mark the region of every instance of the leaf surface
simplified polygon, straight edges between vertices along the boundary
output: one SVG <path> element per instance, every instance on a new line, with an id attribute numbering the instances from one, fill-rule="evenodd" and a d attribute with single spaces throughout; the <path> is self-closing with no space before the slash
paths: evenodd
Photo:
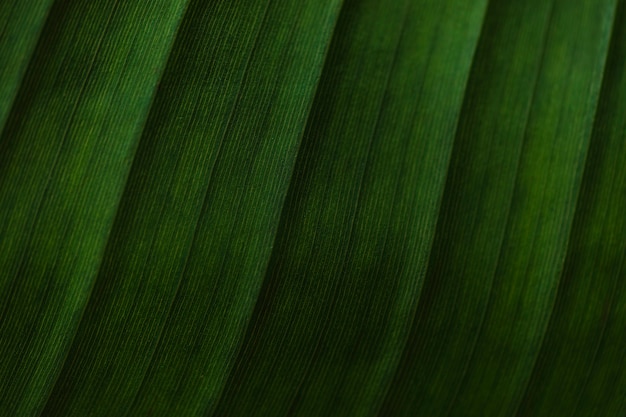
<path id="1" fill-rule="evenodd" d="M 620 415 L 626 411 L 626 388 L 622 339 L 624 334 L 624 287 L 623 283 L 626 225 L 624 215 L 626 208 L 626 170 L 623 162 L 626 157 L 626 78 L 623 70 L 626 64 L 626 6 L 620 1 L 614 24 L 612 39 L 593 131 L 564 268 L 552 317 L 530 382 L 517 415 L 544 416 L 563 415 L 582 416 L 603 413 L 607 415 Z"/>
<path id="2" fill-rule="evenodd" d="M 614 2 L 521 2 L 491 1 L 469 84 L 424 290 L 406 351 L 381 415 L 449 415 L 454 416 L 509 415 L 514 411 L 528 379 L 543 336 L 560 274 L 587 149 L 612 21 Z M 570 31 L 570 21 L 579 21 L 584 30 Z"/>
<path id="3" fill-rule="evenodd" d="M 2 312 L 0 323 L 0 353 L 4 359 L 0 365 L 0 415 L 30 415 L 42 406 L 67 352 L 90 292 L 146 115 L 181 14 L 185 1 L 156 1 L 147 6 L 123 2 L 104 1 L 100 2 L 57 2 L 52 9 L 12 107 L 0 139 L 0 301 Z M 155 23 L 147 29 L 131 23 L 140 18 Z M 19 60 L 14 68 L 22 68 Z M 8 49 L 2 48 L 5 57 Z"/>
<path id="4" fill-rule="evenodd" d="M 182 23 L 142 137 L 103 260 L 94 291 L 64 369 L 43 415 L 202 415 L 220 391 L 261 284 L 300 139 L 340 3 L 333 1 L 256 2 L 253 7 L 240 3 L 191 2 Z"/>
<path id="5" fill-rule="evenodd" d="M 626 2 L 621 0 L 283 0 L 233 1 L 7 0 L 0 2 L 0 356 L 0 415 L 23 417 L 239 416 L 622 417 L 626 411 L 625 268 Z"/>
<path id="6" fill-rule="evenodd" d="M 215 415 L 370 415 L 377 409 L 399 359 L 419 293 L 433 233 L 462 98 L 486 3 L 467 4 L 456 1 L 430 1 L 383 3 L 372 1 L 349 1 L 344 4 L 303 141 L 266 278 L 249 331 Z"/>
<path id="7" fill-rule="evenodd" d="M 21 83 L 32 54 L 35 48 L 48 14 L 53 4 L 53 0 L 7 0 L 0 3 L 0 81 L 0 128 L 1 132 Z"/>

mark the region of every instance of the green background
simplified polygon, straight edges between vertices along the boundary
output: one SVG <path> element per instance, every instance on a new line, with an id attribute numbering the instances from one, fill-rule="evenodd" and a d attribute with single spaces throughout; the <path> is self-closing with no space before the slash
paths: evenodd
<path id="1" fill-rule="evenodd" d="M 119 416 L 624 417 L 626 409 L 626 0 L 5 0 L 0 3 L 0 416 Z"/>

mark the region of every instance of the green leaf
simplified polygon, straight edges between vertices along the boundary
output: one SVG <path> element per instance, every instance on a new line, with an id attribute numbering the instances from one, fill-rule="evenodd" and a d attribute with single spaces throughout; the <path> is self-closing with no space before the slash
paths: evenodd
<path id="1" fill-rule="evenodd" d="M 620 341 L 626 332 L 624 310 L 625 296 L 623 284 L 626 225 L 624 214 L 626 207 L 626 171 L 623 166 L 626 155 L 626 116 L 626 80 L 623 69 L 626 64 L 626 4 L 620 1 L 614 24 L 612 40 L 578 202 L 562 278 L 550 324 L 527 391 L 518 414 L 539 416 L 560 415 L 584 416 L 596 413 L 619 415 L 626 405 L 623 345 Z"/>
<path id="2" fill-rule="evenodd" d="M 484 10 L 484 1 L 468 7 L 462 2 L 397 2 L 393 7 L 377 1 L 349 1 L 344 5 L 307 127 L 263 289 L 240 356 L 216 414 L 237 416 L 294 414 L 299 415 L 369 415 L 377 409 L 405 343 L 407 326 L 417 301 L 433 232 L 464 88 Z"/>
<path id="3" fill-rule="evenodd" d="M 562 266 L 605 59 L 614 2 L 556 2 L 491 2 L 470 83 L 455 149 L 424 291 L 408 346 L 384 409 L 391 415 L 422 415 L 507 416 L 513 414 L 530 374 L 552 305 Z M 569 31 L 571 21 L 581 22 L 585 30 Z"/>
<path id="4" fill-rule="evenodd" d="M 27 68 L 30 57 L 40 36 L 42 28 L 53 2 L 52 0 L 7 0 L 0 3 L 0 63 L 4 63 L 0 68 L 0 121 L 0 132 L 1 132 Z"/>
<path id="5" fill-rule="evenodd" d="M 625 312 L 626 206 L 626 2 L 622 0 L 286 0 L 232 1 L 8 0 L 0 3 L 0 356 L 0 416 L 235 416 L 622 417 L 626 411 Z"/>
<path id="6" fill-rule="evenodd" d="M 333 1 L 258 2 L 255 6 L 221 4 L 218 8 L 204 1 L 192 2 L 187 11 L 145 127 L 92 295 L 72 350 L 43 414 L 52 415 L 196 415 L 211 407 L 228 374 L 240 335 L 244 331 L 262 280 L 302 132 L 340 3 Z"/>
<path id="7" fill-rule="evenodd" d="M 144 121 L 185 2 L 164 0 L 145 5 L 113 1 L 91 2 L 57 2 L 51 11 L 9 115 L 0 140 L 0 303 L 3 309 L 0 325 L 0 353 L 4 359 L 0 365 L 0 415 L 29 415 L 35 413 L 45 399 L 62 363 L 88 298 Z M 132 23 L 139 18 L 152 21 L 152 26 L 145 28 Z"/>

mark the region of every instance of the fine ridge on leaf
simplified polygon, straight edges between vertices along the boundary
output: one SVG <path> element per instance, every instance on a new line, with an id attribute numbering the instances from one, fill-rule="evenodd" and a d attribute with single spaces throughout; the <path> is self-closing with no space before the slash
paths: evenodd
<path id="1" fill-rule="evenodd" d="M 549 26 L 551 2 L 519 2 L 493 1 L 489 4 L 469 79 L 447 179 L 434 242 L 425 279 L 425 285 L 405 354 L 392 385 L 381 414 L 408 415 L 414 413 L 428 415 L 446 415 L 462 382 L 489 296 L 511 203 L 513 188 L 533 97 L 544 52 L 545 34 Z M 512 60 L 507 54 L 521 58 Z"/>
<path id="2" fill-rule="evenodd" d="M 25 73 L 54 0 L 5 0 L 0 3 L 0 130 L 1 134 L 9 113 L 22 82 Z"/>
<path id="3" fill-rule="evenodd" d="M 511 211 L 504 239 L 503 251 L 498 263 L 494 288 L 487 308 L 485 321 L 480 331 L 477 345 L 465 379 L 465 385 L 451 411 L 452 415 L 495 415 L 507 416 L 515 412 L 528 381 L 550 317 L 566 251 L 593 123 L 606 58 L 616 1 L 582 1 L 577 3 L 557 0 L 552 13 L 546 52 L 530 117 L 514 191 Z M 584 30 L 570 31 L 572 21 L 579 22 Z"/>
<path id="4" fill-rule="evenodd" d="M 626 164 L 626 0 L 269 0 L 245 1 L 3 0 L 0 6 L 0 417 L 262 416 L 463 417 L 621 417 L 626 414 Z"/>
<path id="5" fill-rule="evenodd" d="M 194 0 L 187 9 L 139 146 L 92 298 L 68 360 L 45 411 L 45 415 L 200 415 L 212 407 L 213 399 L 221 390 L 221 385 L 261 281 L 304 124 L 340 2 L 332 0 L 321 2 L 256 2 L 253 7 L 237 2 L 214 4 Z"/>
<path id="6" fill-rule="evenodd" d="M 417 299 L 423 266 L 429 247 L 463 93 L 485 4 L 461 5 L 460 1 L 389 3 L 348 1 L 344 4 L 299 155 L 267 276 L 237 363 L 214 415 L 371 415 L 376 409 L 404 341 L 406 322 Z"/>
<path id="7" fill-rule="evenodd" d="M 610 319 L 624 302 L 620 283 L 623 272 L 625 222 L 623 215 L 625 201 L 621 191 L 626 185 L 626 171 L 623 164 L 626 149 L 624 137 L 626 116 L 626 84 L 624 74 L 626 51 L 625 33 L 626 7 L 621 0 L 617 9 L 595 122 L 564 268 L 553 314 L 532 376 L 517 414 L 539 416 L 569 415 L 576 416 L 592 415 L 595 411 L 586 404 L 604 403 L 609 415 L 621 415 L 619 400 L 610 404 L 611 395 L 624 398 L 624 383 L 594 380 L 594 373 L 605 374 L 607 365 L 613 369 L 623 370 L 617 357 L 609 359 L 601 353 L 603 345 L 619 344 L 619 336 L 609 330 L 610 323 L 620 323 Z M 602 401 L 589 399 L 601 391 L 608 393 Z M 618 371 L 615 380 L 624 380 L 624 371 Z M 622 393 L 614 394 L 612 384 Z"/>
<path id="8" fill-rule="evenodd" d="M 0 319 L 0 351 L 5 359 L 0 366 L 0 415 L 31 415 L 39 412 L 61 367 L 87 300 L 132 158 L 135 146 L 161 71 L 145 72 L 145 68 L 159 67 L 165 59 L 182 10 L 183 3 L 158 0 L 148 7 L 112 1 L 92 2 L 58 2 L 52 7 L 2 132 L 0 147 L 0 299 L 5 312 Z M 153 21 L 154 26 L 147 29 L 131 24 L 138 17 Z M 15 60 L 16 69 L 22 65 L 21 60 Z M 31 30 L 37 30 L 35 21 Z"/>

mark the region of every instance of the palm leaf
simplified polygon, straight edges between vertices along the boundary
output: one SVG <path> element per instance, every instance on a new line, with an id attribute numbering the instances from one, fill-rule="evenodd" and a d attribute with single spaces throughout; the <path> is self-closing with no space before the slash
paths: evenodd
<path id="1" fill-rule="evenodd" d="M 0 350 L 0 415 L 13 416 L 582 416 L 622 416 L 626 411 L 624 276 L 626 117 L 626 6 L 623 0 L 405 0 L 163 1 L 8 1 L 0 4 Z"/>

